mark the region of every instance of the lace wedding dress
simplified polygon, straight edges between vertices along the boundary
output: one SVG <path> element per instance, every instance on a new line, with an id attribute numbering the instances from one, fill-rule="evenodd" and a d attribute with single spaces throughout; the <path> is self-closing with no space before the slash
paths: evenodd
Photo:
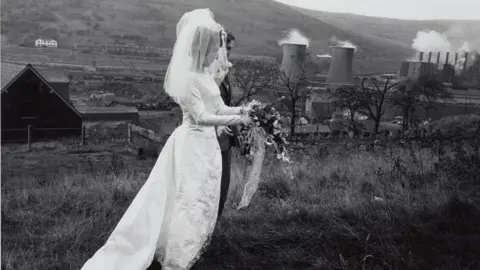
<path id="1" fill-rule="evenodd" d="M 221 97 L 218 87 L 210 75 L 206 73 L 192 73 L 190 76 L 191 84 L 188 96 L 177 101 L 181 106 L 183 113 L 183 123 L 175 130 L 166 143 L 148 179 L 132 202 L 103 247 L 98 250 L 91 259 L 85 263 L 82 270 L 145 270 L 154 259 L 160 262 L 164 270 L 181 269 L 189 269 L 199 256 L 203 246 L 207 244 L 216 222 L 219 201 L 222 165 L 221 154 L 215 131 L 213 126 L 225 126 L 242 124 L 240 107 L 226 107 Z"/>

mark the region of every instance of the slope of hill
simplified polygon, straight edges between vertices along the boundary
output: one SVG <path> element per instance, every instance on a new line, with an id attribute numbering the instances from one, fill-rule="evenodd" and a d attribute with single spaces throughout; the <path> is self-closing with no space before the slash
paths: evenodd
<path id="1" fill-rule="evenodd" d="M 292 6 L 292 8 L 306 15 L 320 20 L 343 29 L 362 34 L 373 39 L 380 39 L 386 42 L 391 42 L 397 45 L 410 48 L 412 44 L 412 40 L 415 38 L 418 31 L 427 30 L 432 30 L 447 36 L 452 45 L 452 48 L 459 48 L 464 42 L 468 42 L 472 48 L 480 49 L 480 19 L 475 21 L 471 20 L 407 20 L 373 17 L 343 13 L 334 13 L 314 10 L 304 9 Z"/>
<path id="2" fill-rule="evenodd" d="M 310 54 L 328 53 L 328 39 L 332 36 L 350 40 L 361 48 L 357 53 L 358 67 L 372 71 L 370 68 L 390 69 L 398 65 L 398 61 L 411 53 L 409 48 L 388 40 L 363 36 L 362 32 L 340 29 L 336 26 L 303 14 L 285 5 L 269 0 L 144 0 L 140 1 L 112 0 L 6 0 L 2 2 L 1 18 L 2 36 L 7 38 L 7 42 L 14 44 L 24 43 L 31 44 L 36 37 L 57 38 L 61 47 L 68 47 L 76 43 L 100 42 L 134 42 L 141 44 L 163 47 L 171 47 L 174 40 L 176 23 L 183 13 L 196 8 L 210 7 L 215 14 L 216 19 L 237 35 L 237 52 L 244 54 L 277 55 L 281 52 L 277 42 L 290 28 L 297 28 L 311 39 Z"/>

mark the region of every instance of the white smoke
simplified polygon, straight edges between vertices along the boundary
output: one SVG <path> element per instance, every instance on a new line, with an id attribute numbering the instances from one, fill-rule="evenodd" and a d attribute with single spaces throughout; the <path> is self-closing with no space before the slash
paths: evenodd
<path id="1" fill-rule="evenodd" d="M 452 26 L 449 30 L 444 33 L 440 33 L 433 30 L 426 30 L 418 31 L 416 36 L 413 40 L 411 47 L 416 51 L 415 55 L 411 57 L 408 61 L 419 61 L 419 53 L 423 51 L 423 61 L 428 60 L 428 53 L 432 51 L 432 62 L 435 63 L 440 52 L 440 57 L 439 68 L 442 68 L 444 63 L 445 63 L 446 53 L 450 52 L 448 63 L 454 65 L 456 71 L 459 72 L 463 69 L 463 65 L 465 61 L 465 53 L 470 53 L 474 51 L 469 42 L 465 42 L 460 46 L 454 46 L 449 39 L 449 35 L 455 35 L 457 36 L 463 33 L 462 27 L 456 27 Z M 455 64 L 455 53 L 452 52 L 458 52 L 458 59 Z M 472 54 L 471 56 L 473 60 L 476 56 Z"/>
<path id="2" fill-rule="evenodd" d="M 467 43 L 469 42 L 464 42 L 458 51 L 459 55 L 459 57 L 457 62 L 455 65 L 455 70 L 458 74 L 459 73 L 462 71 L 463 71 L 463 67 L 466 60 L 465 53 L 469 53 L 471 50 L 470 45 Z"/>
<path id="3" fill-rule="evenodd" d="M 356 51 L 357 47 L 357 46 L 351 42 L 347 40 L 343 41 L 338 39 L 336 36 L 332 36 L 328 41 L 330 46 L 335 46 L 347 48 L 354 48 Z"/>
<path id="4" fill-rule="evenodd" d="M 476 59 L 476 54 L 478 54 L 478 50 L 472 48 L 468 42 L 464 42 L 458 51 L 459 55 L 458 61 L 455 65 L 455 70 L 458 74 L 463 71 L 464 71 L 464 66 L 466 60 L 467 62 L 467 69 Z M 467 52 L 468 54 L 469 59 L 466 58 L 465 55 Z"/>
<path id="5" fill-rule="evenodd" d="M 277 42 L 281 46 L 284 44 L 292 44 L 307 45 L 305 46 L 309 47 L 310 40 L 303 34 L 297 29 L 291 29 L 286 35 L 284 38 Z"/>
<path id="6" fill-rule="evenodd" d="M 448 52 L 452 51 L 452 44 L 448 39 L 447 35 L 438 33 L 438 32 L 431 30 L 427 30 L 425 31 L 419 31 L 416 36 L 411 46 L 415 51 L 420 52 L 427 52 L 431 51 L 436 52 L 440 51 L 441 52 Z"/>

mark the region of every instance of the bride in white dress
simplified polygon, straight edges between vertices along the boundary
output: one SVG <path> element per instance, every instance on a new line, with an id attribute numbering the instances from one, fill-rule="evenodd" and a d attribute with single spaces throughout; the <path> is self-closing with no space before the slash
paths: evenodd
<path id="1" fill-rule="evenodd" d="M 140 190 L 106 242 L 83 266 L 82 270 L 145 270 L 154 259 L 161 263 L 164 270 L 189 269 L 199 256 L 203 247 L 208 243 L 216 222 L 219 200 L 222 165 L 220 149 L 216 136 L 214 126 L 224 126 L 253 123 L 251 118 L 245 114 L 242 107 L 227 107 L 222 101 L 218 87 L 209 72 L 212 64 L 217 57 L 221 45 L 220 34 L 221 29 L 208 9 L 184 17 L 177 31 L 177 38 L 165 80 L 164 87 L 167 93 L 181 106 L 183 113 L 183 123 L 175 130 L 166 143 L 148 179 Z"/>

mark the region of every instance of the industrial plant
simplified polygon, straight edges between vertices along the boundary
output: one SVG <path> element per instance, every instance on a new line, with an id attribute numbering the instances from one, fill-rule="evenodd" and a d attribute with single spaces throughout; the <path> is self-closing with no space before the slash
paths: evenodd
<path id="1" fill-rule="evenodd" d="M 415 79 L 425 76 L 431 76 L 443 83 L 452 96 L 452 100 L 441 101 L 437 106 L 441 109 L 435 110 L 430 116 L 422 115 L 421 110 L 415 111 L 415 116 L 421 119 L 430 118 L 434 121 L 446 116 L 457 115 L 480 112 L 480 54 L 462 53 L 419 52 L 416 59 L 400 62 L 396 74 L 376 74 L 372 75 L 354 74 L 355 47 L 331 46 L 331 52 L 330 65 L 324 81 L 311 85 L 312 91 L 308 98 L 300 102 L 301 110 L 310 120 L 310 124 L 318 124 L 327 121 L 341 121 L 345 116 L 344 110 L 333 105 L 331 98 L 332 94 L 337 88 L 345 86 L 355 86 L 364 78 L 374 78 L 381 81 L 389 77 L 393 83 L 409 79 Z M 304 71 L 305 57 L 307 53 L 307 45 L 287 43 L 282 45 L 282 54 L 281 69 L 291 82 L 297 81 Z M 383 121 L 388 122 L 402 114 L 401 110 L 389 104 L 386 109 Z M 362 116 L 362 121 L 368 122 L 369 120 Z"/>
<path id="2" fill-rule="evenodd" d="M 406 61 L 402 62 L 398 75 L 399 79 L 412 78 L 417 78 L 423 76 L 435 76 L 440 82 L 447 83 L 460 87 L 480 87 L 480 53 L 469 54 L 468 52 L 463 53 L 437 52 L 428 52 L 428 56 L 424 57 L 426 53 L 424 52 L 418 52 L 418 60 Z M 453 60 L 449 57 L 454 54 Z"/>

